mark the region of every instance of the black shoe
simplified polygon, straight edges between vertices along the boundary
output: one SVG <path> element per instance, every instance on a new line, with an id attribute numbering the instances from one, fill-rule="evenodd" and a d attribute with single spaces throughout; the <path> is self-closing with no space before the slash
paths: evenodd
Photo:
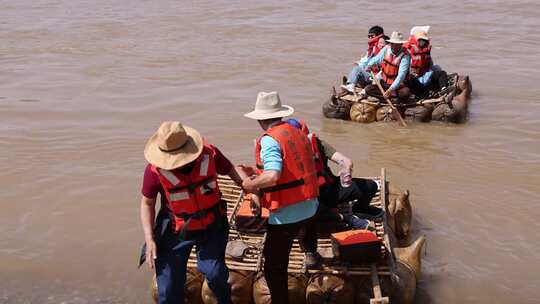
<path id="1" fill-rule="evenodd" d="M 344 216 L 344 220 L 351 228 L 355 229 L 359 229 L 364 230 L 362 229 L 367 229 L 370 223 L 370 221 L 365 219 L 359 218 L 358 216 L 354 215 Z"/>
<path id="2" fill-rule="evenodd" d="M 320 267 L 322 262 L 322 256 L 317 252 L 305 252 L 305 260 L 304 260 L 306 268 L 311 269 Z"/>

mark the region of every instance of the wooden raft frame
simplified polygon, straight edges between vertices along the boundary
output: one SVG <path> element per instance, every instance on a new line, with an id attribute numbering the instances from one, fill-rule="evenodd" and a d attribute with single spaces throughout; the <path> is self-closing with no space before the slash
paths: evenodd
<path id="1" fill-rule="evenodd" d="M 361 265 L 324 265 L 319 269 L 305 269 L 304 254 L 300 248 L 297 240 L 294 241 L 290 256 L 288 268 L 288 273 L 315 274 L 319 273 L 341 275 L 371 276 L 374 298 L 369 302 L 374 303 L 388 303 L 388 297 L 382 297 L 379 280 L 379 276 L 390 276 L 395 273 L 395 263 L 393 251 L 388 236 L 385 231 L 389 231 L 386 214 L 387 213 L 388 195 L 386 175 L 385 169 L 382 167 L 380 177 L 366 177 L 380 182 L 380 188 L 371 201 L 371 206 L 383 208 L 384 212 L 383 217 L 375 220 L 375 228 L 377 236 L 382 242 L 383 259 L 377 263 Z M 258 272 L 262 271 L 263 259 L 262 250 L 266 234 L 239 233 L 234 226 L 236 213 L 243 199 L 243 191 L 229 178 L 225 176 L 218 176 L 219 187 L 222 193 L 222 197 L 227 203 L 227 215 L 231 224 L 228 241 L 241 240 L 249 247 L 242 259 L 236 261 L 226 256 L 226 263 L 229 269 L 247 271 Z M 332 250 L 332 244 L 330 238 L 318 238 L 318 251 Z M 191 268 L 197 268 L 197 259 L 194 247 L 189 258 L 187 266 Z"/>

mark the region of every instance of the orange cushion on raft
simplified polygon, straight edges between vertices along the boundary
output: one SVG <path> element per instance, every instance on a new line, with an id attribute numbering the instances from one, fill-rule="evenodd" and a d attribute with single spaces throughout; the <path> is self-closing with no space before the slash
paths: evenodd
<path id="1" fill-rule="evenodd" d="M 333 239 L 339 243 L 339 245 L 350 245 L 363 243 L 378 242 L 379 240 L 375 233 L 367 230 L 352 230 L 348 231 L 334 233 L 331 235 Z"/>
<path id="2" fill-rule="evenodd" d="M 251 217 L 255 216 L 252 211 L 251 208 L 251 195 L 249 194 L 244 196 L 244 199 L 238 211 L 237 212 L 237 217 L 240 216 L 247 217 Z M 268 218 L 269 214 L 269 210 L 265 208 L 262 208 L 261 217 L 266 218 Z"/>
<path id="3" fill-rule="evenodd" d="M 263 208 L 261 211 L 261 216 L 259 217 L 252 213 L 251 206 L 251 195 L 246 195 L 239 208 L 237 211 L 234 225 L 239 232 L 249 233 L 262 234 L 266 231 L 266 225 L 268 220 L 269 214 L 269 210 Z"/>
<path id="4" fill-rule="evenodd" d="M 340 261 L 355 264 L 360 264 L 377 262 L 382 257 L 382 251 L 381 249 L 382 243 L 378 238 L 376 234 L 367 230 L 354 230 L 350 231 L 347 231 L 331 234 L 333 253 Z"/>

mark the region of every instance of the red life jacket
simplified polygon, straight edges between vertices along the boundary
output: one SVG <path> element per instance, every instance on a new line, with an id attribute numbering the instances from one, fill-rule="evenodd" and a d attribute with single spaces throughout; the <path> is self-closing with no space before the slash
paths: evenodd
<path id="1" fill-rule="evenodd" d="M 378 43 L 379 39 L 383 37 L 384 33 L 369 39 L 368 41 L 368 45 L 367 54 L 368 58 L 369 58 L 378 54 L 378 53 L 381 49 L 378 47 Z"/>
<path id="2" fill-rule="evenodd" d="M 318 178 L 319 187 L 326 184 L 330 184 L 333 180 L 332 175 L 328 173 L 330 169 L 328 168 L 326 163 L 327 159 L 321 152 L 319 148 L 319 141 L 317 136 L 315 133 L 311 133 L 306 123 L 302 120 L 298 120 L 301 126 L 302 133 L 306 134 L 310 140 L 312 150 L 314 154 L 314 158 L 315 166 Z"/>
<path id="3" fill-rule="evenodd" d="M 398 74 L 399 70 L 400 63 L 403 57 L 407 54 L 407 49 L 402 48 L 397 56 L 393 54 L 390 45 L 386 49 L 383 61 L 381 64 L 382 74 L 382 79 L 387 85 L 391 85 L 394 81 Z"/>
<path id="4" fill-rule="evenodd" d="M 319 190 L 317 178 L 317 174 L 315 169 L 313 152 L 310 147 L 310 142 L 306 135 L 296 128 L 287 123 L 282 122 L 269 128 L 263 135 L 270 136 L 279 143 L 281 150 L 283 162 L 280 178 L 274 186 L 268 187 L 260 190 L 263 194 L 261 201 L 262 206 L 273 212 L 280 208 L 298 203 L 315 198 L 319 195 Z M 263 164 L 260 157 L 262 136 L 257 139 L 255 153 L 257 170 L 260 175 L 263 171 Z"/>
<path id="5" fill-rule="evenodd" d="M 428 42 L 424 48 L 419 47 L 417 39 L 413 36 L 411 36 L 408 43 L 405 46 L 408 50 L 411 56 L 410 71 L 413 75 L 420 76 L 429 71 L 431 59 L 431 46 Z"/>
<path id="6" fill-rule="evenodd" d="M 152 171 L 158 174 L 160 182 L 164 190 L 168 203 L 168 208 L 174 224 L 174 230 L 176 233 L 186 231 L 206 229 L 210 224 L 214 223 L 217 217 L 224 214 L 226 210 L 221 205 L 221 194 L 218 186 L 216 166 L 214 158 L 216 153 L 214 147 L 205 144 L 200 156 L 196 159 L 190 174 L 185 174 L 181 173 L 180 169 L 167 170 L 152 166 Z"/>
<path id="7" fill-rule="evenodd" d="M 319 187 L 328 184 L 332 183 L 333 179 L 331 174 L 329 174 L 329 169 L 326 163 L 327 159 L 321 152 L 319 146 L 319 141 L 317 136 L 315 133 L 311 133 L 306 123 L 302 120 L 298 120 L 301 126 L 302 133 L 306 134 L 310 140 L 312 150 L 314 154 L 315 167 L 317 172 L 318 180 Z"/>
<path id="8" fill-rule="evenodd" d="M 368 59 L 373 57 L 377 55 L 381 49 L 379 48 L 378 43 L 379 39 L 383 37 L 384 35 L 385 34 L 381 34 L 368 40 L 368 46 L 367 55 Z M 373 65 L 371 68 L 372 72 L 376 74 L 380 71 L 380 66 L 378 65 Z"/>
<path id="9" fill-rule="evenodd" d="M 319 187 L 328 184 L 332 183 L 333 179 L 332 175 L 329 173 L 329 169 L 326 163 L 327 159 L 321 152 L 319 148 L 319 141 L 317 135 L 314 133 L 309 133 L 308 136 L 311 142 L 311 146 L 314 154 L 315 167 L 317 172 L 318 180 Z"/>

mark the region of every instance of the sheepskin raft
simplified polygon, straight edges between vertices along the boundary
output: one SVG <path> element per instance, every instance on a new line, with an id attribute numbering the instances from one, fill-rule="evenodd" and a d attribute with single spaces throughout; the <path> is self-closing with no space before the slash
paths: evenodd
<path id="1" fill-rule="evenodd" d="M 383 258 L 377 263 L 366 265 L 342 265 L 338 262 L 326 263 L 319 269 L 306 269 L 304 262 L 304 255 L 296 239 L 293 245 L 288 268 L 289 274 L 289 291 L 291 299 L 301 299 L 304 304 L 307 297 L 309 303 L 318 303 L 318 298 L 324 299 L 333 293 L 337 303 L 341 303 L 343 298 L 350 296 L 344 292 L 352 293 L 349 289 L 333 291 L 331 286 L 324 285 L 336 280 L 350 280 L 355 277 L 361 276 L 371 278 L 373 298 L 386 303 L 387 297 L 383 297 L 379 283 L 385 276 L 388 282 L 390 274 L 395 273 L 395 266 L 392 248 L 387 234 L 386 215 L 375 221 L 375 228 L 377 236 L 382 242 Z M 219 187 L 228 206 L 228 216 L 231 227 L 229 237 L 229 242 L 239 241 L 248 246 L 242 256 L 233 258 L 229 256 L 226 257 L 226 262 L 231 272 L 230 281 L 232 288 L 233 303 L 270 303 L 270 299 L 264 278 L 261 274 L 263 265 L 263 259 L 262 250 L 265 238 L 265 234 L 245 233 L 237 231 L 235 227 L 235 217 L 240 205 L 245 200 L 242 190 L 227 177 L 220 176 L 218 179 Z M 371 205 L 381 208 L 385 208 L 384 202 L 387 201 L 387 185 L 383 168 L 380 177 L 369 177 L 375 180 L 381 181 L 381 188 L 372 201 Z M 318 238 L 318 251 L 322 254 L 332 251 L 332 244 L 330 238 Z M 216 303 L 211 290 L 206 288 L 206 283 L 202 288 L 202 297 L 205 303 Z M 197 265 L 195 251 L 192 251 L 187 267 L 195 269 Z M 243 287 L 235 283 L 236 280 L 244 282 L 250 280 L 249 287 Z"/>
<path id="2" fill-rule="evenodd" d="M 387 223 L 388 185 L 384 168 L 380 176 L 368 178 L 380 181 L 381 188 L 372 200 L 371 205 L 376 207 L 383 208 L 385 212 L 382 218 L 375 220 L 375 228 L 377 236 L 381 241 L 382 258 L 376 263 L 361 265 L 345 265 L 335 260 L 331 262 L 325 262 L 320 269 L 306 269 L 304 262 L 304 254 L 295 239 L 290 256 L 288 271 L 289 299 L 291 303 L 304 304 L 335 303 L 388 303 L 392 291 L 389 287 L 397 276 L 400 264 L 394 255 L 394 250 L 391 244 L 389 234 L 391 230 Z M 227 177 L 219 176 L 218 181 L 223 198 L 227 203 L 227 213 L 231 227 L 229 235 L 229 244 L 233 242 L 242 242 L 246 247 L 243 255 L 234 257 L 226 255 L 226 262 L 230 271 L 229 282 L 231 284 L 232 302 L 236 304 L 243 303 L 267 304 L 271 303 L 270 296 L 262 271 L 264 258 L 262 253 L 265 237 L 265 233 L 247 233 L 239 232 L 235 227 L 236 214 L 242 202 L 246 201 L 242 190 Z M 194 249 L 188 261 L 187 281 L 192 283 L 184 289 L 189 303 L 201 303 L 210 304 L 217 303 L 216 298 L 206 283 L 201 281 L 201 276 L 197 269 L 197 259 Z M 332 244 L 330 238 L 320 236 L 318 240 L 318 250 L 324 257 L 328 257 L 326 253 L 330 253 L 331 260 Z M 155 294 L 155 280 L 153 286 Z M 413 273 L 410 277 L 415 278 Z"/>
<path id="3" fill-rule="evenodd" d="M 393 104 L 404 118 L 409 121 L 428 122 L 432 120 L 460 123 L 466 121 L 472 88 L 471 80 L 467 75 L 448 74 L 448 81 L 447 85 L 444 89 L 437 92 L 432 92 L 425 98 L 421 99 L 412 97 L 407 100 L 391 100 Z M 370 123 L 376 121 L 390 121 L 397 120 L 397 116 L 384 100 L 375 97 L 359 98 L 352 93 L 344 90 L 340 94 L 333 89 L 328 100 L 323 103 L 322 110 L 325 117 L 337 119 L 350 120 L 361 123 Z M 357 88 L 357 91 L 362 90 Z"/>

